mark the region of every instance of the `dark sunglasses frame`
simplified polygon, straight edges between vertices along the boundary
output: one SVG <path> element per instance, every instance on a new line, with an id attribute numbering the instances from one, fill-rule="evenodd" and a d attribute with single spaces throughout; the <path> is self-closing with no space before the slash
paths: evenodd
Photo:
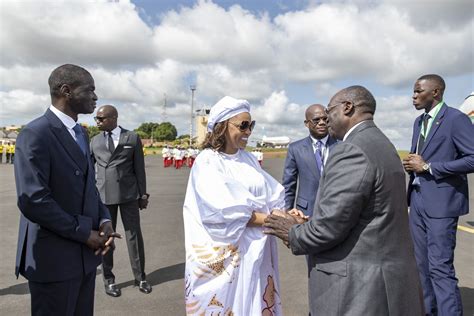
<path id="1" fill-rule="evenodd" d="M 320 118 L 316 118 L 309 120 L 305 120 L 305 123 L 310 123 L 314 125 L 318 125 L 321 120 L 326 122 L 327 124 L 328 120 L 328 117 L 318 117 Z"/>
<path id="2" fill-rule="evenodd" d="M 95 121 L 102 122 L 106 119 L 111 118 L 116 118 L 111 116 L 98 117 L 100 116 L 95 116 L 94 119 Z"/>
<path id="3" fill-rule="evenodd" d="M 251 132 L 254 129 L 256 122 L 255 120 L 251 121 L 241 121 L 240 123 L 236 123 L 229 121 L 229 123 L 237 127 L 241 132 L 245 132 L 248 128 Z"/>

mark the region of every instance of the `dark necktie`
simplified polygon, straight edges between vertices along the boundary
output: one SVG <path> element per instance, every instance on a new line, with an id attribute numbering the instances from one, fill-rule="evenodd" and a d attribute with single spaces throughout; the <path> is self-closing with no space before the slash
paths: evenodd
<path id="1" fill-rule="evenodd" d="M 82 151 L 85 156 L 87 151 L 87 146 L 83 132 L 83 128 L 78 124 L 76 124 L 73 128 L 73 129 L 75 132 L 76 139 L 76 143 L 78 144 Z"/>
<path id="2" fill-rule="evenodd" d="M 423 148 L 425 140 L 426 140 L 427 136 L 427 130 L 428 122 L 430 118 L 430 114 L 426 113 L 423 118 L 422 129 L 423 129 L 423 133 L 422 134 L 420 130 L 420 133 L 418 146 L 417 150 L 419 154 Z"/>
<path id="3" fill-rule="evenodd" d="M 107 136 L 108 140 L 107 139 L 108 143 L 108 148 L 111 154 L 112 153 L 113 153 L 115 149 L 115 146 L 113 141 L 112 136 L 113 135 L 111 131 L 108 132 L 108 138 Z"/>
<path id="4" fill-rule="evenodd" d="M 323 170 L 322 150 L 322 148 L 323 144 L 319 139 L 316 144 L 315 158 L 316 158 L 317 167 L 320 173 L 321 174 Z"/>

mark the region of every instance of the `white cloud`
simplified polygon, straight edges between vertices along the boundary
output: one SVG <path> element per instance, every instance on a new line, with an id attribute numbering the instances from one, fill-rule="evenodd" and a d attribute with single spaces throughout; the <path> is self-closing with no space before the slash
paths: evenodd
<path id="1" fill-rule="evenodd" d="M 10 122 L 17 122 L 18 117 L 23 118 L 23 124 L 44 113 L 50 104 L 50 95 L 39 95 L 27 90 L 16 89 L 6 92 L 0 90 L 0 122 L 6 125 Z"/>
<path id="2" fill-rule="evenodd" d="M 248 72 L 235 71 L 224 65 L 214 65 L 210 66 L 204 66 L 197 71 L 197 76 L 196 80 L 200 95 L 213 99 L 219 96 L 229 95 L 252 100 L 258 100 L 263 96 L 268 95 L 271 91 L 271 78 L 267 70 L 247 71 Z"/>
<path id="3" fill-rule="evenodd" d="M 153 63 L 155 59 L 155 54 L 150 41 L 152 31 L 140 18 L 133 4 L 128 1 L 109 2 L 104 0 L 95 2 L 75 1 L 50 1 L 46 3 L 42 1 L 2 1 L 0 29 L 0 42 L 4 45 L 8 42 L 8 49 L 2 49 L 2 65 L 22 64 L 32 66 L 37 66 L 45 63 L 62 64 L 69 62 L 81 64 L 98 64 L 109 67 L 120 65 L 134 64 L 139 65 Z"/>
<path id="4" fill-rule="evenodd" d="M 414 109 L 411 98 L 408 96 L 392 96 L 386 97 L 380 96 L 376 96 L 377 106 L 375 117 L 375 122 L 378 126 L 395 145 L 397 148 L 408 149 L 411 142 L 413 124 L 416 117 L 421 114 Z"/>
<path id="5" fill-rule="evenodd" d="M 472 21 L 455 30 L 449 28 L 429 30 L 421 30 L 412 25 L 406 13 L 399 8 L 389 5 L 379 5 L 363 8 L 353 4 L 323 4 L 304 11 L 292 12 L 276 17 L 275 24 L 278 28 L 277 37 L 279 44 L 279 60 L 286 61 L 279 64 L 279 71 L 288 75 L 292 80 L 309 81 L 318 81 L 352 77 L 372 77 L 382 84 L 399 85 L 407 82 L 427 71 L 451 74 L 459 74 L 473 70 L 471 41 L 473 34 Z"/>
<path id="6" fill-rule="evenodd" d="M 236 5 L 232 6 L 228 11 L 221 7 L 209 1 L 200 1 L 191 8 L 183 7 L 179 12 L 171 11 L 164 15 L 160 25 L 154 29 L 154 44 L 160 57 L 177 59 L 184 62 L 194 64 L 224 64 L 237 68 L 260 68 L 269 66 L 273 63 L 269 57 L 274 53 L 271 45 L 272 31 L 272 26 L 267 16 L 258 17 Z"/>
<path id="7" fill-rule="evenodd" d="M 259 121 L 254 135 L 265 133 L 269 136 L 286 134 L 294 139 L 308 134 L 302 123 L 305 105 L 327 100 L 337 91 L 350 84 L 367 83 L 379 102 L 375 121 L 397 146 L 405 147 L 411 136 L 411 126 L 417 114 L 410 105 L 411 84 L 423 73 L 439 73 L 447 79 L 472 77 L 474 71 L 472 42 L 474 25 L 472 1 L 462 0 L 426 2 L 422 1 L 396 0 L 377 1 L 353 0 L 310 1 L 307 8 L 300 10 L 293 9 L 272 19 L 267 13 L 253 13 L 238 5 L 225 8 L 210 1 L 200 0 L 191 7 L 177 5 L 175 10 L 164 12 L 146 12 L 127 1 L 104 1 L 86 2 L 77 0 L 43 3 L 39 1 L 23 2 L 3 0 L 0 12 L 0 85 L 1 101 L 0 118 L 3 124 L 24 123 L 43 111 L 49 103 L 47 79 L 52 69 L 63 63 L 77 63 L 87 68 L 95 78 L 99 104 L 112 103 L 119 108 L 122 123 L 129 128 L 136 128 L 141 122 L 161 120 L 165 93 L 168 101 L 167 116 L 178 128 L 179 133 L 188 133 L 190 95 L 189 84 L 197 84 L 196 106 L 213 103 L 225 95 L 249 99 L 254 106 L 253 116 Z M 159 15 L 159 21 L 154 24 L 150 17 Z M 470 92 L 472 83 L 463 83 Z M 92 122 L 91 117 L 84 116 L 85 120 Z M 406 91 L 406 97 L 399 96 Z"/>

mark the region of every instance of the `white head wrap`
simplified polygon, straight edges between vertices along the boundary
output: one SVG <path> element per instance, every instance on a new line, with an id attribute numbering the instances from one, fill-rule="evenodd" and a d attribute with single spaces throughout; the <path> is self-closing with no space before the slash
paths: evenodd
<path id="1" fill-rule="evenodd" d="M 218 123 L 226 120 L 238 114 L 245 112 L 250 112 L 250 103 L 246 100 L 241 100 L 233 98 L 229 96 L 226 96 L 220 100 L 211 108 L 208 119 L 207 128 L 207 132 L 212 132 L 214 126 Z"/>

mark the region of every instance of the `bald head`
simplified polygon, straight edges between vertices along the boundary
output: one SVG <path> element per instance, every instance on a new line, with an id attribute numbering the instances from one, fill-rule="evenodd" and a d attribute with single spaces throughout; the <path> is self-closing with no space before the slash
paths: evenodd
<path id="1" fill-rule="evenodd" d="M 118 113 L 117 109 L 113 106 L 111 105 L 102 105 L 98 110 L 95 118 L 97 123 L 98 128 L 103 131 L 111 131 L 117 127 L 117 123 Z"/>
<path id="2" fill-rule="evenodd" d="M 323 111 L 323 113 L 325 108 L 323 105 L 319 104 L 315 104 L 308 106 L 305 112 L 305 116 L 306 120 L 308 120 L 312 118 L 314 112 L 319 111 Z"/>
<path id="3" fill-rule="evenodd" d="M 327 116 L 325 112 L 325 107 L 320 104 L 313 104 L 308 107 L 305 112 L 305 120 L 304 122 L 309 131 L 311 136 L 316 139 L 321 139 L 327 136 L 328 132 L 327 125 Z"/>
<path id="4" fill-rule="evenodd" d="M 110 105 L 104 105 L 100 107 L 97 112 L 99 115 L 99 113 L 107 115 L 107 116 L 111 116 L 118 117 L 118 112 L 116 108 L 114 106 Z"/>
<path id="5" fill-rule="evenodd" d="M 373 116 L 376 108 L 376 102 L 369 90 L 362 86 L 350 86 L 338 92 L 332 97 L 327 109 L 329 124 L 329 133 L 336 138 L 342 140 L 348 130 L 360 122 L 367 120 L 373 120 Z"/>
<path id="6" fill-rule="evenodd" d="M 351 86 L 344 89 L 337 93 L 337 95 L 341 95 L 346 101 L 352 102 L 357 111 L 358 108 L 361 113 L 368 113 L 374 115 L 376 108 L 376 103 L 375 99 L 369 90 L 362 86 L 354 85 L 356 86 Z"/>

